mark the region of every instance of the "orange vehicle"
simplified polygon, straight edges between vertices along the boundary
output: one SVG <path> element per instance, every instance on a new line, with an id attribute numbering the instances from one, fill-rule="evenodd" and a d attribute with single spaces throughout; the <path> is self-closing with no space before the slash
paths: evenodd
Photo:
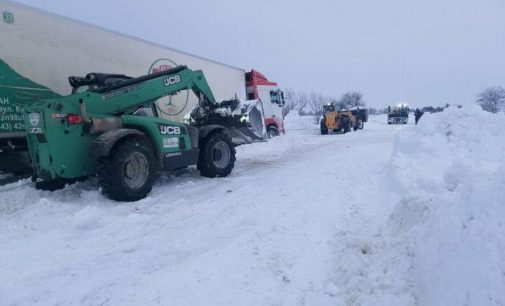
<path id="1" fill-rule="evenodd" d="M 320 123 L 320 130 L 322 135 L 326 135 L 330 132 L 341 133 L 345 133 L 350 132 L 351 128 L 355 131 L 358 129 L 362 129 L 364 124 L 362 120 L 356 116 L 354 114 L 352 111 L 336 111 L 334 103 L 329 103 L 323 107 L 323 117 Z"/>

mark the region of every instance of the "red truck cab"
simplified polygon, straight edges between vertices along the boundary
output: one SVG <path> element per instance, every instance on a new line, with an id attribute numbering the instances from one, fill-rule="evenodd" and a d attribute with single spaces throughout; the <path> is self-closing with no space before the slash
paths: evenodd
<path id="1" fill-rule="evenodd" d="M 261 73 L 255 70 L 246 73 L 246 91 L 248 100 L 260 99 L 262 101 L 265 118 L 265 126 L 269 137 L 277 136 L 281 134 L 285 134 L 283 119 L 282 108 L 284 105 L 284 97 L 283 93 L 279 88 L 276 82 L 271 82 Z"/>

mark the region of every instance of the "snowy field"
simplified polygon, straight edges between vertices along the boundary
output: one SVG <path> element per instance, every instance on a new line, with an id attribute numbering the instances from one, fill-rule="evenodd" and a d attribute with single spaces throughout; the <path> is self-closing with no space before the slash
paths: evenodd
<path id="1" fill-rule="evenodd" d="M 505 305 L 505 114 L 492 115 L 470 107 L 462 109 L 451 108 L 439 114 L 426 114 L 417 125 L 387 125 L 385 116 L 371 117 L 364 130 L 341 135 L 320 135 L 311 118 L 289 115 L 286 121 L 288 133 L 271 141 L 239 147 L 236 166 L 230 177 L 214 179 L 202 178 L 194 168 L 160 179 L 146 199 L 133 203 L 119 203 L 104 199 L 92 181 L 80 183 L 52 193 L 35 190 L 26 180 L 4 186 L 0 190 L 21 187 L 0 193 L 0 305 Z"/>

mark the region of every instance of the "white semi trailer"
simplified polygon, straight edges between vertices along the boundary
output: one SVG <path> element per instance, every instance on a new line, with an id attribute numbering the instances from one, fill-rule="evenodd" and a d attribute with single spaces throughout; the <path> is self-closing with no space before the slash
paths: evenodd
<path id="1" fill-rule="evenodd" d="M 50 98 L 70 94 L 72 89 L 68 82 L 68 76 L 84 76 L 91 72 L 114 73 L 135 77 L 172 68 L 178 65 L 185 65 L 194 70 L 202 69 L 210 86 L 217 99 L 227 99 L 235 97 L 246 100 L 246 72 L 242 69 L 137 38 L 108 30 L 5 0 L 0 0 L 0 11 L 3 19 L 0 23 L 0 171 L 3 165 L 15 165 L 8 160 L 19 160 L 18 152 L 26 151 L 21 107 L 37 99 Z M 167 119 L 181 121 L 197 102 L 197 98 L 187 92 L 182 92 L 174 97 L 166 97 L 157 102 L 159 114 Z M 263 105 L 268 103 L 266 110 L 274 109 L 264 117 L 276 117 L 283 102 L 279 90 L 272 90 L 272 101 L 262 98 Z"/>

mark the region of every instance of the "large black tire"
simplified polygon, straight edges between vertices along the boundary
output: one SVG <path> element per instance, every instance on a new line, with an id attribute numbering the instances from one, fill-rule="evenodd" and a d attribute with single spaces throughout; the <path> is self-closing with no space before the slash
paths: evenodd
<path id="1" fill-rule="evenodd" d="M 236 160 L 236 151 L 230 137 L 220 132 L 216 132 L 208 136 L 200 142 L 199 158 L 197 167 L 202 176 L 211 178 L 218 177 L 224 177 L 229 175 L 234 167 L 234 164 Z"/>
<path id="2" fill-rule="evenodd" d="M 350 131 L 351 127 L 351 123 L 349 118 L 347 117 L 343 117 L 342 120 L 342 124 L 343 132 L 344 134 Z"/>
<path id="3" fill-rule="evenodd" d="M 324 119 L 322 119 L 320 123 L 320 130 L 322 135 L 324 135 L 328 134 L 328 129 L 327 127 Z"/>
<path id="4" fill-rule="evenodd" d="M 358 121 L 358 129 L 363 129 L 364 127 L 364 123 L 361 119 L 359 120 Z"/>
<path id="5" fill-rule="evenodd" d="M 146 197 L 151 190 L 157 174 L 157 166 L 153 149 L 149 142 L 143 136 L 135 136 L 125 138 L 115 145 L 112 151 L 107 158 L 100 159 L 97 164 L 98 176 L 98 182 L 102 189 L 102 193 L 109 198 L 118 201 L 136 201 Z"/>
<path id="6" fill-rule="evenodd" d="M 279 136 L 279 132 L 275 126 L 269 126 L 267 129 L 267 134 L 268 138 L 271 138 Z"/>

